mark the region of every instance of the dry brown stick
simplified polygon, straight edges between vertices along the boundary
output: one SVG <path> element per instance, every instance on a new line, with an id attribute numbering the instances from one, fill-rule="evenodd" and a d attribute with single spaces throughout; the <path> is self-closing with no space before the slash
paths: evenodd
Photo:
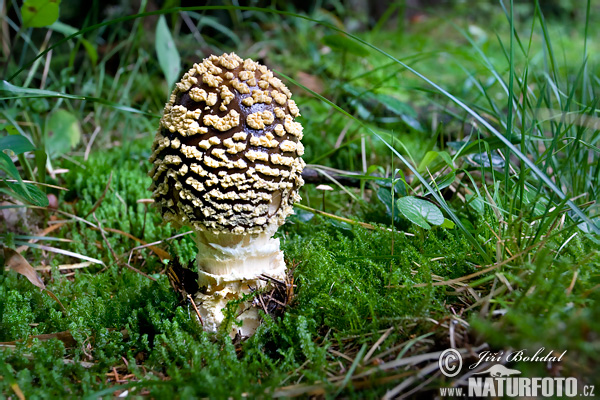
<path id="1" fill-rule="evenodd" d="M 153 281 L 157 281 L 157 279 L 151 276 L 136 268 L 132 266 L 128 263 L 124 263 L 123 261 L 123 265 L 124 265 L 129 269 L 139 274 L 140 274 Z"/>
<path id="2" fill-rule="evenodd" d="M 42 77 L 40 85 L 40 89 L 44 89 L 48 75 L 51 62 L 52 54 L 53 54 L 53 50 L 49 50 L 46 56 L 46 60 L 44 64 L 44 68 L 43 70 Z"/>
<path id="3" fill-rule="evenodd" d="M 104 230 L 101 225 L 99 221 L 95 215 L 95 213 L 91 213 L 96 221 L 99 228 L 100 233 L 110 252 L 117 263 L 119 262 L 119 259 L 112 247 L 108 241 L 105 235 Z"/>
<path id="4" fill-rule="evenodd" d="M 326 383 L 318 382 L 314 384 L 298 384 L 279 388 L 274 391 L 272 395 L 273 398 L 277 398 L 284 397 L 288 398 L 302 396 L 306 397 L 311 396 L 321 396 L 327 393 L 326 387 L 332 384 L 336 387 L 341 386 L 342 382 L 341 380 L 338 382 L 330 382 Z M 356 390 L 361 389 L 371 388 L 377 385 L 383 384 L 401 379 L 414 374 L 413 370 L 375 379 L 368 379 L 356 381 L 354 378 L 346 385 L 351 386 Z"/>
<path id="5" fill-rule="evenodd" d="M 8 65 L 10 54 L 11 49 L 10 40 L 10 32 L 8 23 L 6 18 L 5 18 L 7 10 L 6 9 L 7 5 L 5 4 L 8 2 L 2 2 L 2 8 L 0 11 L 0 15 L 4 16 L 0 25 L 2 33 L 1 32 L 2 50 L 5 57 L 5 61 Z"/>
<path id="6" fill-rule="evenodd" d="M 190 294 L 187 294 L 187 297 L 188 299 L 191 303 L 195 311 L 196 312 L 200 322 L 203 327 L 203 321 L 198 309 L 195 303 Z"/>
<path id="7" fill-rule="evenodd" d="M 186 232 L 178 234 L 175 235 L 165 239 L 146 244 L 134 247 L 129 252 L 129 259 L 131 259 L 131 256 L 135 250 L 143 249 L 144 248 L 148 248 L 152 246 L 158 245 L 164 242 L 172 240 L 190 234 L 194 233 L 195 232 L 191 230 Z M 159 253 L 157 255 L 160 257 Z M 170 259 L 170 255 L 169 254 L 169 259 Z M 167 254 L 168 256 L 168 253 L 164 252 Z"/>
<path id="8" fill-rule="evenodd" d="M 332 355 L 343 358 L 350 362 L 351 363 L 355 360 L 353 359 L 347 355 L 331 348 L 329 348 L 326 350 L 332 354 Z"/>
<path id="9" fill-rule="evenodd" d="M 108 232 L 116 233 L 124 236 L 141 244 L 145 247 L 147 247 L 155 253 L 161 260 L 165 259 L 169 259 L 172 257 L 167 252 L 150 244 L 148 244 L 143 240 L 138 238 L 127 232 L 122 231 L 117 229 L 107 227 L 103 229 Z M 91 228 L 94 229 L 96 228 Z"/>
<path id="10" fill-rule="evenodd" d="M 430 353 L 412 356 L 407 358 L 403 358 L 384 363 L 371 368 L 361 373 L 354 376 L 355 379 L 366 377 L 377 372 L 395 369 L 403 366 L 416 365 L 426 361 L 438 360 L 443 351 L 438 351 Z M 469 347 L 465 348 L 456 349 L 460 354 L 465 355 L 473 352 L 478 353 L 490 346 L 486 343 L 485 343 L 477 347 L 473 348 Z"/>
<path id="11" fill-rule="evenodd" d="M 263 300 L 262 295 L 260 295 L 256 297 L 258 298 L 260 302 L 264 312 L 268 315 L 269 314 L 268 311 L 267 307 L 265 305 Z"/>
<path id="12" fill-rule="evenodd" d="M 104 230 L 101 225 L 99 221 L 93 212 L 93 216 L 96 221 L 98 225 L 99 230 L 104 241 L 109 249 L 117 264 L 126 266 L 126 267 L 135 272 L 144 276 L 152 281 L 156 281 L 156 279 L 152 277 L 138 269 L 132 266 L 128 263 L 121 260 L 116 254 L 112 248 L 105 235 Z"/>
<path id="13" fill-rule="evenodd" d="M 394 388 L 386 392 L 382 400 L 393 399 L 402 399 L 406 398 L 419 391 L 423 387 L 428 384 L 438 376 L 431 373 L 439 368 L 438 361 L 430 364 L 422 369 L 415 375 L 409 377 L 401 383 Z M 400 396 L 398 396 L 402 391 L 412 384 L 415 380 L 420 379 L 429 376 L 429 378 L 423 381 L 418 385 L 416 387 Z"/>
<path id="14" fill-rule="evenodd" d="M 368 364 L 368 362 L 373 354 L 379 347 L 387 338 L 393 331 L 395 327 L 390 327 L 389 329 L 384 332 L 384 333 L 375 343 L 365 356 L 363 360 L 363 364 Z"/>

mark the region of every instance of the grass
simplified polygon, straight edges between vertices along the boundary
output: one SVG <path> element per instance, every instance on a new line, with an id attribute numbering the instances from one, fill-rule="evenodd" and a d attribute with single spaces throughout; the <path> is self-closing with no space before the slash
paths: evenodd
<path id="1" fill-rule="evenodd" d="M 319 8 L 306 14 L 229 6 L 127 11 L 123 17 L 104 20 L 93 10 L 76 30 L 19 29 L 21 21 L 4 13 L 3 19 L 12 31 L 13 54 L 7 63 L 0 120 L 5 131 L 27 137 L 38 150 L 13 158 L 23 179 L 56 185 L 69 191 L 39 186 L 58 199 L 58 210 L 0 206 L 8 224 L 0 234 L 5 247 L 27 245 L 22 253 L 31 265 L 51 268 L 39 275 L 65 308 L 14 271 L 0 271 L 0 392 L 5 396 L 50 397 L 96 397 L 123 392 L 156 397 L 344 396 L 356 398 L 437 393 L 436 388 L 454 383 L 438 371 L 436 353 L 450 347 L 568 351 L 564 362 L 552 371 L 532 362 L 510 365 L 528 376 L 574 376 L 584 383 L 594 383 L 598 362 L 598 217 L 599 150 L 598 93 L 597 21 L 590 2 L 578 26 L 547 18 L 538 6 L 513 11 L 509 3 L 491 8 L 491 25 L 447 9 L 447 24 L 435 16 L 411 25 L 351 33 L 339 23 L 342 16 Z M 147 33 L 153 32 L 157 14 L 165 14 L 184 67 L 209 53 L 235 50 L 243 56 L 261 57 L 294 85 L 305 131 L 306 162 L 318 166 L 360 173 L 361 187 L 335 187 L 325 196 L 311 184 L 302 188 L 302 205 L 279 231 L 288 265 L 294 266 L 295 295 L 282 318 L 267 317 L 255 336 L 241 343 L 203 333 L 192 317 L 193 310 L 170 289 L 163 260 L 165 252 L 186 262 L 196 256 L 192 237 L 161 223 L 161 217 L 142 200 L 147 198 L 150 143 L 169 89 Z M 393 200 L 418 195 L 442 210 L 448 225 L 427 230 L 412 222 Z M 40 244 L 62 249 L 63 253 L 38 248 Z M 71 264 L 92 259 L 78 270 Z M 433 370 L 433 380 L 418 373 Z M 506 168 L 490 168 L 490 160 Z"/>

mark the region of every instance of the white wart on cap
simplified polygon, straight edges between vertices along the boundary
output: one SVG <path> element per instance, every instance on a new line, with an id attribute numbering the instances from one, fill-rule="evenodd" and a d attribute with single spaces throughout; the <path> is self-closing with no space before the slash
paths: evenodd
<path id="1" fill-rule="evenodd" d="M 150 161 L 154 164 L 151 171 L 153 196 L 166 221 L 178 226 L 186 225 L 215 234 L 223 233 L 242 234 L 260 233 L 282 224 L 291 211 L 293 203 L 299 200 L 298 190 L 303 184 L 301 173 L 305 164 L 301 158 L 304 149 L 301 143 L 302 126 L 293 119 L 299 115 L 299 111 L 287 87 L 266 67 L 249 59 L 243 60 L 233 53 L 206 58 L 187 72 L 174 90 L 166 106 L 154 141 Z"/>

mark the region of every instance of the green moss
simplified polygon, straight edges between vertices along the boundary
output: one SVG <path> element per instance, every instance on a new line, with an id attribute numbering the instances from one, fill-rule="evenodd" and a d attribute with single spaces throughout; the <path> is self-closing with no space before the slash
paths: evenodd
<path id="1" fill-rule="evenodd" d="M 319 218 L 314 218 L 310 223 L 289 227 L 297 231 L 285 238 L 285 251 L 287 259 L 301 261 L 296 270 L 298 287 L 297 307 L 302 315 L 309 315 L 317 321 L 339 332 L 360 332 L 366 329 L 377 329 L 393 320 L 417 315 L 421 316 L 443 311 L 443 289 L 430 287 L 416 289 L 388 287 L 429 282 L 433 273 L 450 278 L 460 276 L 469 270 L 462 255 L 466 253 L 467 244 L 440 229 L 432 233 L 425 243 L 420 243 L 420 239 L 396 233 L 394 243 L 394 256 L 391 256 L 391 233 L 384 230 L 369 230 L 358 228 L 342 230 Z M 440 261 L 430 261 L 437 257 L 450 254 L 455 255 Z"/>
<path id="2" fill-rule="evenodd" d="M 457 233 L 438 229 L 411 237 L 395 232 L 392 257 L 392 234 L 384 228 L 372 230 L 336 223 L 316 216 L 305 222 L 298 218 L 283 226 L 279 233 L 289 265 L 299 263 L 295 270 L 296 298 L 282 320 L 266 320 L 255 336 L 243 344 L 238 353 L 228 338 L 217 339 L 201 331 L 188 307 L 177 307 L 178 301 L 164 274 L 155 282 L 115 264 L 98 233 L 82 222 L 72 222 L 60 233 L 71 240 L 69 250 L 104 260 L 108 266 L 79 270 L 71 280 L 54 271 L 49 287 L 66 307 L 64 314 L 53 300 L 35 289 L 23 278 L 11 273 L 1 277 L 0 293 L 4 299 L 0 329 L 3 341 L 25 339 L 28 335 L 70 331 L 76 344 L 67 350 L 59 341 L 34 341 L 18 346 L 15 352 L 2 351 L 2 358 L 12 368 L 20 386 L 32 397 L 83 395 L 113 384 L 105 380 L 103 374 L 126 358 L 132 372 L 151 380 L 169 375 L 170 383 L 151 386 L 152 395 L 159 397 L 175 393 L 180 396 L 239 397 L 244 393 L 258 395 L 279 385 L 288 375 L 303 365 L 302 373 L 308 381 L 325 380 L 329 345 L 346 335 L 372 332 L 407 319 L 444 315 L 447 297 L 440 287 L 400 288 L 396 286 L 430 282 L 432 273 L 448 278 L 458 277 L 472 270 L 465 257 L 470 247 Z M 144 207 L 135 201 L 148 196 L 147 164 L 135 155 L 124 157 L 117 151 L 91 157 L 85 169 L 75 168 L 66 176 L 73 205 L 65 205 L 63 209 L 79 216 L 85 216 L 101 196 L 114 164 L 120 161 L 123 166 L 113 173 L 111 188 L 95 212 L 104 227 L 141 235 Z M 151 207 L 147 213 L 143 239 L 149 242 L 166 238 L 178 232 L 160 224 L 161 218 Z M 195 246 L 189 236 L 172 241 L 168 250 L 188 261 L 195 256 Z M 107 238 L 117 255 L 125 253 L 138 244 L 123 236 L 107 232 Z M 144 268 L 150 274 L 163 266 L 151 252 L 142 252 L 146 260 Z M 79 361 L 89 361 L 91 356 L 95 366 L 87 369 L 79 365 Z M 144 369 L 135 366 L 142 356 Z M 129 337 L 126 341 L 120 331 L 125 329 Z M 35 352 L 33 360 L 24 354 Z"/>

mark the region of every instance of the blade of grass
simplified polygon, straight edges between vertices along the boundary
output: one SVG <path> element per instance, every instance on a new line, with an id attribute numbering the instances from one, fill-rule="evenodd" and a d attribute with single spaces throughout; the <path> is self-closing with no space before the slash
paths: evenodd
<path id="1" fill-rule="evenodd" d="M 154 118 L 160 118 L 160 115 L 155 114 L 133 108 L 133 107 L 123 105 L 108 101 L 104 99 L 95 97 L 67 94 L 49 90 L 20 87 L 11 84 L 5 80 L 0 83 L 0 91 L 15 94 L 15 96 L 10 96 L 0 97 L 0 100 L 22 99 L 26 98 L 30 99 L 41 98 L 59 98 L 88 101 L 102 104 L 121 111 L 142 115 Z"/>
<path id="2" fill-rule="evenodd" d="M 438 91 L 460 107 L 486 128 L 490 132 L 501 140 L 511 152 L 515 154 L 540 179 L 561 199 L 567 199 L 567 204 L 582 221 L 587 223 L 595 233 L 600 234 L 600 227 L 596 226 L 582 210 L 568 198 L 556 184 L 545 174 L 524 154 L 486 120 L 465 103 L 419 72 L 385 51 L 370 43 L 332 24 L 303 15 L 285 11 L 255 7 L 235 6 L 202 6 L 198 7 L 178 7 L 126 16 L 87 27 L 61 40 L 40 53 L 32 60 L 24 65 L 7 80 L 10 81 L 28 67 L 38 58 L 42 57 L 49 51 L 67 41 L 104 26 L 110 25 L 148 16 L 166 14 L 185 11 L 210 10 L 227 10 L 254 11 L 277 14 L 307 20 L 319 24 L 337 32 L 341 33 L 388 58 L 402 66 Z M 414 170 L 415 176 L 422 181 L 429 191 L 449 214 L 457 225 L 463 230 L 469 240 L 475 245 L 476 241 L 466 230 L 455 215 L 447 206 L 444 201 L 440 201 L 434 191 L 421 175 Z M 539 10 L 539 2 L 536 0 L 537 15 L 542 23 L 545 42 L 547 46 L 554 77 L 556 77 L 555 60 L 546 25 L 543 16 Z M 410 169 L 414 169 L 394 148 L 393 151 Z M 340 108 L 335 106 L 338 111 L 343 111 L 344 115 L 359 121 Z M 476 246 L 484 257 L 488 257 L 477 242 Z M 361 121 L 362 125 L 375 135 L 378 135 L 367 127 Z M 299 86 L 304 87 L 295 81 L 289 80 Z M 317 96 L 323 101 L 327 100 L 321 96 Z M 390 146 L 385 140 L 385 145 Z M 315 95 L 314 91 L 308 91 Z M 334 104 L 326 101 L 330 105 Z"/>
<path id="3" fill-rule="evenodd" d="M 18 245 L 22 245 L 59 254 L 61 254 L 72 257 L 92 262 L 98 264 L 104 265 L 104 263 L 100 260 L 90 257 L 69 251 L 49 246 L 15 240 L 14 243 Z"/>

